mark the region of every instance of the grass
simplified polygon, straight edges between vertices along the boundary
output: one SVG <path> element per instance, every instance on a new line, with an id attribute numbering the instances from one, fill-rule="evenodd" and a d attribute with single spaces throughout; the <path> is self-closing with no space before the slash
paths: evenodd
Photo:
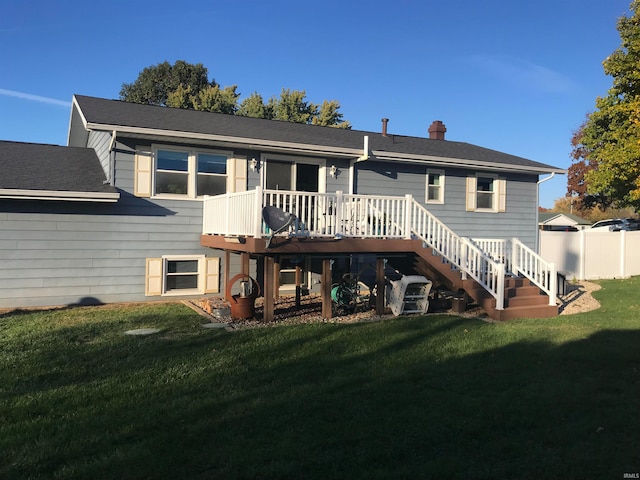
<path id="1" fill-rule="evenodd" d="M 227 332 L 202 328 L 203 319 L 181 304 L 151 304 L 126 308 L 88 307 L 39 312 L 15 312 L 0 317 L 0 478 L 16 479 L 73 478 L 303 478 L 307 479 L 446 478 L 617 478 L 640 471 L 640 278 L 601 282 L 603 288 L 594 295 L 603 303 L 600 310 L 573 316 L 495 324 L 453 316 L 435 315 L 353 325 L 317 324 Z M 160 327 L 160 334 L 144 337 L 126 336 L 125 329 Z"/>

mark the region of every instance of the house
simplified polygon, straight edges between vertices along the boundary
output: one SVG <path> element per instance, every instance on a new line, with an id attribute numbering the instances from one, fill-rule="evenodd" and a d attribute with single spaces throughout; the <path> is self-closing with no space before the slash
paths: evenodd
<path id="1" fill-rule="evenodd" d="M 571 231 L 582 230 L 591 226 L 592 223 L 576 215 L 567 213 L 549 212 L 539 212 L 538 219 L 539 230 L 562 231 Z"/>
<path id="2" fill-rule="evenodd" d="M 555 315 L 554 270 L 533 252 L 537 231 L 537 183 L 540 175 L 565 172 L 558 168 L 478 146 L 445 139 L 446 128 L 442 122 L 433 122 L 425 139 L 388 133 L 386 118 L 379 132 L 348 130 L 144 105 L 77 95 L 73 99 L 67 147 L 0 141 L 0 307 L 120 302 L 221 294 L 234 271 L 250 275 L 263 285 L 266 318 L 273 314 L 273 298 L 282 292 L 306 290 L 322 292 L 326 316 L 330 316 L 329 287 L 341 272 L 360 272 L 368 265 L 377 287 L 384 288 L 384 272 L 390 268 L 421 273 L 468 294 L 500 320 L 526 315 Z M 293 216 L 297 221 L 276 236 L 260 215 L 268 205 Z M 510 298 L 527 291 L 526 297 L 544 298 L 536 312 L 523 308 L 531 299 Z"/>

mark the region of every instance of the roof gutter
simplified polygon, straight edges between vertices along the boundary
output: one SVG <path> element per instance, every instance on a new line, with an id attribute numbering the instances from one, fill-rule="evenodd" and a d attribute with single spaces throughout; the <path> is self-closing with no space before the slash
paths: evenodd
<path id="1" fill-rule="evenodd" d="M 424 155 L 388 152 L 389 151 L 369 151 L 368 136 L 364 136 L 364 150 L 342 147 L 332 147 L 276 141 L 252 138 L 232 137 L 221 135 L 135 127 L 89 123 L 85 127 L 95 130 L 116 130 L 121 134 L 145 135 L 170 137 L 183 140 L 188 139 L 193 140 L 222 142 L 231 145 L 237 145 L 252 149 L 270 148 L 285 153 L 317 155 L 327 157 L 356 157 L 358 161 L 372 160 L 389 161 L 398 161 L 404 163 L 421 163 L 430 162 L 444 166 L 479 167 L 486 170 L 501 171 L 505 170 L 538 174 L 555 172 L 561 174 L 566 174 L 567 170 L 551 167 L 545 168 L 520 166 L 508 164 L 497 164 L 490 162 Z"/>
<path id="2" fill-rule="evenodd" d="M 117 192 L 112 193 L 108 192 L 84 192 L 62 191 L 34 190 L 6 189 L 0 189 L 0 198 L 22 199 L 43 200 L 76 201 L 116 203 L 121 195 Z"/>
<path id="3" fill-rule="evenodd" d="M 503 163 L 497 164 L 497 163 L 475 160 L 470 160 L 447 157 L 441 157 L 426 155 L 417 155 L 397 154 L 385 151 L 373 151 L 372 155 L 376 160 L 385 161 L 400 161 L 404 163 L 418 163 L 422 164 L 428 162 L 445 166 L 461 167 L 465 168 L 474 167 L 479 167 L 485 170 L 504 171 L 506 170 L 536 174 L 547 173 L 567 174 L 567 170 L 548 166 L 550 167 L 521 166 Z"/>
<path id="4" fill-rule="evenodd" d="M 133 127 L 88 123 L 86 127 L 92 130 L 117 130 L 120 134 L 126 133 L 142 135 L 162 136 L 183 139 L 204 140 L 222 142 L 244 146 L 251 149 L 255 149 L 267 147 L 284 149 L 289 150 L 295 153 L 310 153 L 321 154 L 325 156 L 352 156 L 360 154 L 361 150 L 352 148 L 330 147 L 323 147 L 316 145 L 266 140 L 262 139 L 250 138 L 233 137 L 222 135 L 177 131 L 172 130 L 152 129 L 141 127 Z"/>

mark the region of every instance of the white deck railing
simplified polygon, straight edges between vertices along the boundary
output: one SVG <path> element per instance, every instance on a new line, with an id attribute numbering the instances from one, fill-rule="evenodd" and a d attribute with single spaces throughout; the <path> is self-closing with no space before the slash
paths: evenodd
<path id="1" fill-rule="evenodd" d="M 496 309 L 503 309 L 505 273 L 510 273 L 527 277 L 548 295 L 550 305 L 555 305 L 557 280 L 554 264 L 547 262 L 517 239 L 508 240 L 496 239 L 471 239 L 460 237 L 409 195 L 396 197 L 346 194 L 341 192 L 327 193 L 263 190 L 259 187 L 251 191 L 227 194 L 205 198 L 203 209 L 203 233 L 228 236 L 253 236 L 257 238 L 272 234 L 260 215 L 264 206 L 274 206 L 294 214 L 298 219 L 296 232 L 292 230 L 279 234 L 284 236 L 300 234 L 310 237 L 401 238 L 419 238 L 428 246 L 461 271 L 463 280 L 469 276 L 474 279 L 496 299 Z"/>

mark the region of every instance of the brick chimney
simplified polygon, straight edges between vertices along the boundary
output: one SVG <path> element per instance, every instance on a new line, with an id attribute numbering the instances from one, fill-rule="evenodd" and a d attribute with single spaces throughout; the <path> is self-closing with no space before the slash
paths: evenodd
<path id="1" fill-rule="evenodd" d="M 436 119 L 431 125 L 428 130 L 430 139 L 444 140 L 445 136 L 446 128 L 442 121 Z"/>
<path id="2" fill-rule="evenodd" d="M 387 126 L 389 119 L 387 118 L 382 118 L 382 136 L 386 137 L 387 135 Z"/>

